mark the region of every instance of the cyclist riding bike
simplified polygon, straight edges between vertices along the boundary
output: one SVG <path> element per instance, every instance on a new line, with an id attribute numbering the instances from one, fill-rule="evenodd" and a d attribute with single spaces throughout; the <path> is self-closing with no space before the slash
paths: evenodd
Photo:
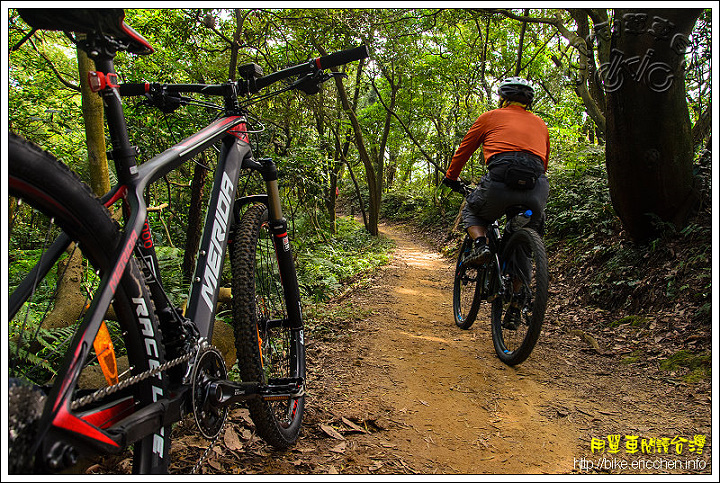
<path id="1" fill-rule="evenodd" d="M 545 174 L 548 163 L 550 146 L 547 126 L 540 117 L 530 112 L 535 90 L 528 81 L 519 77 L 511 77 L 502 81 L 498 89 L 500 107 L 480 115 L 463 139 L 452 159 L 442 183 L 456 191 L 460 190 L 459 174 L 473 153 L 481 146 L 488 170 L 473 193 L 467 197 L 467 202 L 462 212 L 464 228 L 474 241 L 473 250 L 465 263 L 482 264 L 490 254 L 486 239 L 487 226 L 504 214 L 508 207 L 519 205 L 527 206 L 533 213 L 528 225 L 542 235 L 544 231 L 544 210 L 549 194 L 549 183 Z"/>
<path id="2" fill-rule="evenodd" d="M 544 121 L 530 111 L 534 97 L 534 90 L 529 81 L 519 77 L 511 77 L 502 81 L 498 89 L 500 100 L 499 108 L 481 114 L 463 139 L 453 157 L 442 183 L 455 191 L 462 192 L 462 184 L 458 179 L 460 172 L 474 152 L 481 146 L 488 171 L 482 178 L 478 186 L 467 198 L 462 214 L 464 228 L 473 240 L 473 248 L 464 263 L 479 266 L 486 262 L 491 255 L 486 235 L 488 225 L 498 219 L 512 206 L 521 205 L 530 209 L 533 213 L 527 225 L 542 236 L 544 232 L 545 208 L 549 193 L 549 183 L 546 175 L 550 146 L 548 129 Z"/>

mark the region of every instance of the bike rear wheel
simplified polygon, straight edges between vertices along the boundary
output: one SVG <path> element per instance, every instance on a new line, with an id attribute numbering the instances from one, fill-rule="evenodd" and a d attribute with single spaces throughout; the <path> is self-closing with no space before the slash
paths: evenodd
<path id="1" fill-rule="evenodd" d="M 80 421 L 86 424 L 84 441 L 91 451 L 103 446 L 92 443 L 98 428 L 107 429 L 129 414 L 151 403 L 165 391 L 165 382 L 157 375 L 132 385 L 115 394 L 79 403 L 79 398 L 124 381 L 163 362 L 163 348 L 161 334 L 141 272 L 132 258 L 120 282 L 110 311 L 84 361 L 72 394 L 72 402 L 79 406 L 70 410 L 71 431 L 40 427 L 40 417 L 51 404 L 52 387 L 59 387 L 68 380 L 67 361 L 76 349 L 74 339 L 77 333 L 84 331 L 83 317 L 103 274 L 110 269 L 120 240 L 119 229 L 107 210 L 83 183 L 63 164 L 36 146 L 10 133 L 8 151 L 8 178 L 11 207 L 9 230 L 9 392 L 8 411 L 10 431 L 9 450 L 9 471 L 15 473 L 58 471 L 72 462 L 76 449 L 81 447 Z M 134 445 L 132 469 L 136 473 L 167 472 L 171 434 L 168 428 L 140 440 Z M 51 450 L 42 446 L 51 438 L 69 444 L 66 460 L 50 457 Z M 153 347 L 153 354 L 148 354 L 147 347 Z M 39 269 L 47 261 L 47 268 Z"/>
<path id="2" fill-rule="evenodd" d="M 507 365 L 516 365 L 526 360 L 535 346 L 540 334 L 548 299 L 548 270 L 546 253 L 542 239 L 533 229 L 521 228 L 510 235 L 502 251 L 501 258 L 503 266 L 503 294 L 492 301 L 492 313 L 491 317 L 492 337 L 497 356 Z"/>
<path id="3" fill-rule="evenodd" d="M 234 227 L 230 247 L 233 284 L 233 321 L 239 372 L 243 382 L 257 382 L 267 385 L 279 384 L 289 380 L 305 380 L 305 349 L 302 322 L 299 310 L 300 302 L 295 270 L 286 233 L 281 237 L 274 236 L 268 222 L 268 211 L 265 205 L 257 204 L 247 209 L 238 225 Z M 277 448 L 287 448 L 298 439 L 304 411 L 304 393 L 297 396 L 278 400 L 260 399 L 248 400 L 248 406 L 258 434 L 268 443 Z"/>
<path id="4" fill-rule="evenodd" d="M 453 314 L 456 325 L 462 329 L 469 329 L 476 319 L 481 301 L 482 286 L 487 272 L 484 267 L 480 268 L 473 266 L 468 266 L 462 262 L 470 251 L 472 246 L 472 239 L 468 236 L 466 236 L 462 245 L 457 259 L 454 278 L 453 295 Z"/>

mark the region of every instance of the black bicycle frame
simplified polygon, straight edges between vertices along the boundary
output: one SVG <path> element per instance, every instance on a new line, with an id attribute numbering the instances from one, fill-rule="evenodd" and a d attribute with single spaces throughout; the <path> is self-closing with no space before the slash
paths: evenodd
<path id="1" fill-rule="evenodd" d="M 105 101 L 108 123 L 114 148 L 112 153 L 120 181 L 101 201 L 109 206 L 122 199 L 126 215 L 125 230 L 115 264 L 109 272 L 104 274 L 95 297 L 71 344 L 74 350 L 69 351 L 59 372 L 60 383 L 55 384 L 48 395 L 49 403 L 39 423 L 40 433 L 37 444 L 55 432 L 54 428 L 63 429 L 90 442 L 97 450 L 113 452 L 156 431 L 180 417 L 184 391 L 180 391 L 170 399 L 165 394 L 155 403 L 137 412 L 120 426 L 109 432 L 94 426 L 72 412 L 70 397 L 75 387 L 82 367 L 133 252 L 137 249 L 150 267 L 157 267 L 157 259 L 147 221 L 147 209 L 143 195 L 148 186 L 210 146 L 222 140 L 222 145 L 188 304 L 186 316 L 196 325 L 200 338 L 211 339 L 219 287 L 220 273 L 228 242 L 228 232 L 234 220 L 234 206 L 253 201 L 263 201 L 269 208 L 271 229 L 276 247 L 290 246 L 286 243 L 287 231 L 280 206 L 276 172 L 272 162 L 259 163 L 253 160 L 246 127 L 246 118 L 241 115 L 228 115 L 215 121 L 200 131 L 139 166 L 134 162 L 135 150 L 130 147 L 120 99 L 116 88 L 109 87 L 102 92 Z M 263 174 L 269 194 L 235 200 L 240 168 L 256 169 Z M 164 302 L 159 274 L 156 270 L 149 284 L 154 301 L 161 306 Z M 300 306 L 287 308 L 290 327 L 301 327 Z M 289 249 L 277 249 L 280 264 L 291 262 Z M 62 236 L 57 244 L 67 243 L 67 237 Z M 296 280 L 286 284 L 297 290 Z M 52 441 L 44 441 L 43 446 L 50 445 Z M 61 254 L 63 250 L 57 249 L 53 253 Z"/>

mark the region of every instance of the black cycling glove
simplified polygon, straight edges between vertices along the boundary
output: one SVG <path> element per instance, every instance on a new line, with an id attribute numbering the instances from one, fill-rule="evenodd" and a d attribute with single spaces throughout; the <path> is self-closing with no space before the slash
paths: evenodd
<path id="1" fill-rule="evenodd" d="M 452 190 L 459 193 L 463 193 L 462 184 L 459 180 L 452 180 L 446 177 L 444 177 L 441 183 L 447 186 Z"/>

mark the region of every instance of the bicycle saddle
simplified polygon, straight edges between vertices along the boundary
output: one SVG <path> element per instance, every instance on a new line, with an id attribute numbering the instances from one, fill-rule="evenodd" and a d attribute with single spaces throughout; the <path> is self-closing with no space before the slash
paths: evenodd
<path id="1" fill-rule="evenodd" d="M 23 8 L 18 9 L 20 16 L 34 29 L 69 31 L 88 34 L 100 33 L 113 38 L 122 43 L 122 49 L 137 55 L 151 54 L 154 50 L 147 40 L 124 22 L 125 14 L 123 9 L 56 9 Z"/>

